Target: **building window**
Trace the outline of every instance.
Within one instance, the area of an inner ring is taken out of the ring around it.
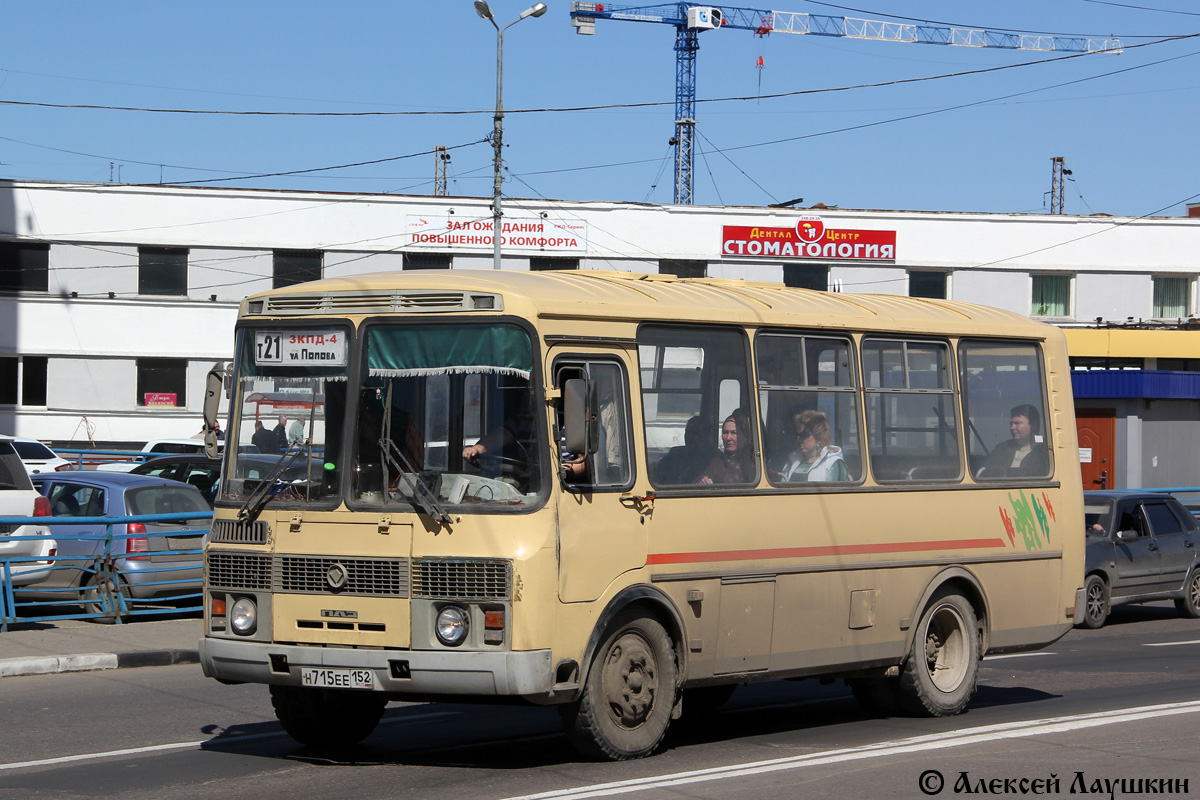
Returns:
[[[947,273],[939,271],[909,271],[909,297],[947,299]]]
[[[277,289],[314,280],[319,280],[322,276],[322,251],[316,250],[274,250],[273,255],[273,288]]]
[[[188,288],[188,248],[138,247],[139,268],[138,295],[153,295],[186,296]]]
[[[1070,316],[1070,276],[1060,275],[1032,275],[1032,292],[1031,315],[1036,316],[1065,317]]]
[[[579,270],[579,258],[548,257],[530,257],[530,271],[539,271],[574,270]]]
[[[404,253],[402,270],[411,270],[446,269],[451,269],[451,256],[447,254],[427,253]]]
[[[1139,358],[1089,357],[1070,357],[1069,363],[1072,370],[1088,371],[1093,370],[1142,370],[1144,366],[1144,360]],[[1160,366],[1167,359],[1159,359]],[[1168,367],[1159,367],[1163,369]]]
[[[186,391],[187,361],[183,359],[151,358],[141,358],[136,360],[137,370],[137,405],[143,407],[165,406],[170,407],[186,407]]]
[[[829,285],[829,275],[830,269],[828,265],[816,264],[785,264],[783,268],[784,272],[784,284],[789,287],[811,289],[819,291],[828,291]]]
[[[702,278],[707,276],[707,262],[699,260],[661,259],[659,265],[659,274],[670,274],[682,278]]]
[[[9,292],[48,292],[48,260],[50,245],[45,243],[15,242],[0,242],[0,291]]]
[[[1190,296],[1191,282],[1188,277],[1153,276],[1153,318],[1160,319],[1185,318],[1190,316],[1191,310]]]
[[[22,357],[0,357],[0,405],[45,406],[47,402],[47,357],[26,356]]]
[[[1157,369],[1167,371],[1175,371],[1200,372],[1200,358],[1157,358]]]

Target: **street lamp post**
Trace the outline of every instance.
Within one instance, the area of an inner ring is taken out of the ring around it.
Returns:
[[[539,2],[522,12],[517,19],[502,28],[497,25],[492,12],[486,0],[474,0],[474,6],[479,16],[489,21],[497,31],[497,64],[496,71],[497,81],[493,139],[494,157],[493,218],[493,268],[497,270],[501,269],[501,233],[502,221],[501,198],[502,172],[502,124],[503,116],[502,95],[503,35],[508,28],[527,17],[540,17],[548,10],[545,3]]]

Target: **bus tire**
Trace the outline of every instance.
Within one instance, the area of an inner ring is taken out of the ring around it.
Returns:
[[[936,594],[920,618],[911,649],[899,679],[900,700],[905,711],[915,716],[952,716],[964,710],[976,689],[980,658],[980,636],[974,609],[966,599],[954,592]]]
[[[1109,603],[1109,591],[1107,585],[1101,576],[1094,574],[1087,577],[1085,583],[1084,592],[1085,606],[1082,626],[1091,629],[1099,629],[1104,625],[1110,610]]]
[[[337,748],[352,746],[367,737],[377,725],[388,700],[380,693],[271,685],[270,692],[274,711],[284,730],[295,740],[308,746]]]
[[[661,744],[670,723],[677,696],[677,670],[675,650],[671,638],[659,622],[633,611],[625,611],[617,617],[594,656],[580,701],[563,709],[564,726],[575,747],[590,757],[618,761],[640,758],[653,754]]]
[[[1200,568],[1194,568],[1184,583],[1183,592],[1183,597],[1175,599],[1174,603],[1178,613],[1182,616],[1188,618],[1200,618]]]
[[[884,718],[900,715],[901,709],[898,678],[879,677],[875,678],[855,678],[847,680],[855,699],[864,712],[871,716]]]

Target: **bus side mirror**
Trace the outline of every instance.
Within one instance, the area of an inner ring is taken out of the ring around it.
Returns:
[[[204,428],[204,444],[206,457],[217,460],[220,456],[216,431],[217,419],[223,386],[224,370],[223,364],[217,363],[207,374],[203,408]]]
[[[591,420],[593,416],[590,402],[591,388],[588,380],[576,378],[565,381],[563,386],[564,408],[564,443],[566,450],[574,454],[588,454],[594,451]]]

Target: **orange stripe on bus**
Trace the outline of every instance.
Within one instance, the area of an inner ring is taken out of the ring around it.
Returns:
[[[786,548],[680,553],[663,553],[649,554],[647,564],[671,564],[705,562],[765,560],[833,556],[891,553],[940,550],[1001,548],[1006,546],[1001,538],[937,541],[901,542],[855,545],[839,545]]]

